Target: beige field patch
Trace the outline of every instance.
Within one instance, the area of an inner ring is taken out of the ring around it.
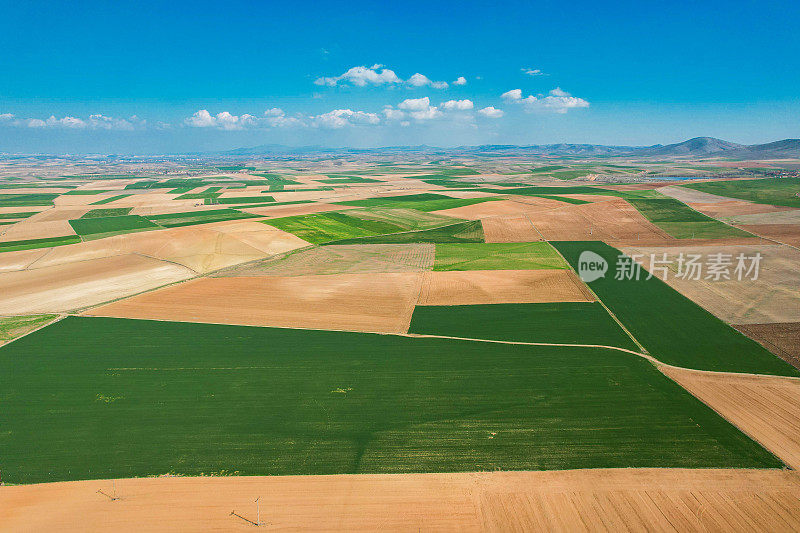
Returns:
[[[620,249],[625,253],[635,257],[650,272],[652,258],[662,262],[665,252],[670,263],[666,281],[672,287],[728,323],[739,324],[773,322],[800,322],[800,251],[784,246],[767,244],[763,245],[725,245],[658,247],[624,247]],[[690,254],[701,256],[700,262],[705,264],[712,254],[725,254],[732,263],[729,267],[729,280],[706,279],[707,273],[705,266],[699,280],[682,279],[677,276],[678,260],[682,252],[687,259]],[[734,271],[739,253],[751,258],[759,252],[762,257],[759,264],[758,279],[752,281],[751,276],[744,276],[740,282]],[[663,270],[655,273],[663,279]]]
[[[49,249],[30,249],[28,250],[23,250],[0,253],[0,272],[20,270],[26,268],[40,258],[48,253]]]
[[[276,276],[203,278],[110,304],[86,313],[95,316],[108,316],[247,325],[396,333],[406,332],[420,288],[422,273],[388,273],[384,274],[354,274],[284,277]]]
[[[464,305],[514,303],[570,302],[593,301],[591,294],[571,270],[489,270],[425,272],[418,305]]]
[[[85,532],[194,531],[250,531],[255,526],[231,514],[231,510],[248,520],[256,521],[255,495],[260,497],[261,519],[265,529],[287,531],[458,531],[462,532],[555,531],[791,531],[800,529],[800,477],[796,472],[773,470],[598,469],[565,471],[432,474],[258,477],[215,477],[195,478],[165,477],[116,480],[114,487],[122,499],[112,502],[96,491],[112,492],[112,481],[99,480],[4,487],[0,505],[0,515],[7,531],[73,531],[77,525]]]
[[[54,208],[50,208],[28,218],[27,221],[32,222],[41,222],[62,221],[79,218],[92,209],[88,207],[56,207]]]
[[[800,379],[772,376],[743,375],[698,371],[659,366],[663,372],[769,450],[792,468],[800,469]]]
[[[291,234],[257,222],[247,220],[216,223],[121,235],[77,244],[52,248],[28,268],[37,268],[87,260],[135,253],[183,265],[199,273],[203,273],[285,252],[308,245],[308,243]],[[0,253],[0,266],[3,260]]]
[[[776,224],[789,224],[800,225],[800,209],[787,209],[779,212],[773,212],[750,214],[746,214],[724,217],[720,217],[725,221],[732,224],[741,225]]]
[[[194,273],[185,267],[132,254],[128,255],[83,261],[49,267],[11,272],[0,273],[0,314],[26,314],[68,311],[97,304],[192,277]]]
[[[219,272],[217,276],[261,276],[265,275],[294,276],[357,273],[414,272],[430,270],[433,265],[435,256],[435,245],[419,244],[332,245],[312,248],[283,256],[266,259],[262,261],[252,262]]]
[[[46,222],[38,222],[27,220],[27,219],[13,225],[8,226],[4,226],[5,230],[0,237],[0,242],[57,237],[71,235],[75,235],[75,231],[67,220],[58,220]]]

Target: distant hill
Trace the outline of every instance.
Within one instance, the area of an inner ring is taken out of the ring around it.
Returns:
[[[711,137],[697,137],[678,143],[643,147],[568,143],[537,145],[493,145],[463,146],[452,148],[440,148],[423,145],[415,146],[395,146],[370,149],[334,148],[325,148],[317,146],[310,146],[294,148],[280,145],[263,145],[250,148],[243,148],[222,152],[221,155],[240,156],[249,156],[279,154],[305,154],[317,152],[336,153],[353,153],[422,152],[445,154],[524,154],[528,155],[622,157],[648,157],[707,158],[722,157],[729,159],[761,159],[800,158],[800,139],[787,139],[764,144],[743,145]]]
[[[682,142],[663,146],[658,146],[634,149],[634,152],[638,155],[667,156],[703,156],[742,149],[746,146],[710,137],[697,137]]]

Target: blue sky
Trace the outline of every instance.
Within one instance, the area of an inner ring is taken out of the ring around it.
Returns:
[[[353,146],[579,142],[614,144],[669,143],[702,134],[748,143],[800,136],[800,3],[793,1],[757,2],[394,2],[312,2],[307,4],[239,1],[215,2],[25,2],[0,0],[3,26],[0,41],[0,152],[106,152],[135,153],[215,150],[262,144]]]

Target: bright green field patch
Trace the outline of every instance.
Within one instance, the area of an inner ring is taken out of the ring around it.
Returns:
[[[368,237],[346,239],[335,241],[335,244],[399,244],[422,243],[477,243],[484,242],[484,235],[481,221],[466,221],[430,229],[398,233],[379,235]]]
[[[18,219],[22,219],[27,218],[36,214],[40,212],[34,211],[32,212],[26,212],[4,213],[0,213],[0,220]]]
[[[113,202],[114,201],[131,196],[131,194],[121,194],[119,195],[118,195],[107,198],[94,202],[93,202],[89,205],[101,205]]]
[[[456,208],[494,200],[500,200],[500,198],[493,197],[461,199],[433,193],[424,193],[412,195],[372,198],[368,199],[343,202],[338,202],[339,205],[345,205],[363,207],[383,207],[413,209],[428,212]]]
[[[20,336],[48,323],[55,319],[58,316],[54,314],[42,314],[38,315],[15,316],[7,317],[0,317],[0,345]]]
[[[548,199],[560,201],[566,203],[577,205],[585,204],[590,202],[585,200],[561,196],[547,195],[543,194],[533,195],[533,196]]]
[[[218,197],[223,193],[215,192],[201,192],[199,193],[189,193],[180,195],[175,198],[177,200],[181,199],[200,200],[204,200],[208,198],[214,199]]]
[[[403,231],[402,226],[381,220],[368,220],[347,215],[343,213],[330,212],[323,213],[285,217],[268,220],[264,223],[293,234],[306,241],[315,244],[320,244],[341,239],[369,236],[385,233],[391,233]]]
[[[81,218],[85,219],[88,218],[93,218],[114,216],[118,216],[127,215],[134,207],[127,207],[125,208],[116,208],[94,209],[84,214]]]
[[[52,237],[36,239],[0,242],[0,252],[16,251],[21,250],[43,248],[73,244],[81,242],[81,238],[76,235],[70,235],[66,236]]]
[[[712,194],[733,198],[741,199],[757,203],[782,206],[800,207],[800,178],[765,178],[767,179],[722,181],[688,184],[681,186]]]
[[[121,216],[113,216],[93,218],[85,218],[69,220],[70,224],[78,235],[83,236],[88,236],[98,234],[138,231],[159,228],[158,225],[138,215],[125,215]]]
[[[639,280],[615,279],[617,261],[621,254],[617,249],[597,241],[561,241],[552,244],[576,270],[582,251],[591,251],[603,257],[608,262],[609,270],[603,278],[590,282],[589,286],[652,355],[663,362],[684,367],[705,370],[800,376],[800,372],[675,290],[657,277],[646,279],[648,273],[642,272]]]
[[[245,475],[275,475],[565,469],[614,467],[781,468],[781,462],[639,357],[609,349],[516,345],[367,334],[80,317],[69,317],[0,349],[0,447],[3,451],[3,481],[14,483],[134,477],[172,473],[191,475],[227,470]]]
[[[60,195],[56,193],[33,193],[31,194],[0,194],[0,207],[19,206],[46,206],[53,205],[53,200]]]
[[[671,235],[676,238],[707,238],[746,237],[751,235],[742,230],[727,225],[717,220],[692,209],[676,199],[670,198],[627,198],[626,200],[649,220]]]
[[[417,306],[413,314],[409,333],[523,342],[583,344],[592,344],[638,350],[635,344],[598,302],[560,302],[554,303],[469,305],[445,306]]]
[[[442,243],[436,245],[435,254],[434,271],[468,270],[513,270],[536,269],[556,269],[569,267],[553,248],[547,242],[530,242],[526,243],[460,243],[456,244]]]
[[[163,227],[175,227],[193,225],[232,220],[252,218],[257,218],[257,216],[232,209],[221,209],[217,210],[198,211],[178,213],[173,213],[157,215],[149,215],[147,218],[152,221]]]
[[[114,191],[108,190],[92,190],[78,189],[76,190],[72,190],[63,194],[66,195],[90,195],[105,194]]]

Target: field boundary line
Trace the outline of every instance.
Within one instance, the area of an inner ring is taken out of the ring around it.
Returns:
[[[30,331],[29,331],[2,344],[0,344],[0,348],[5,347],[16,341],[33,333],[62,320],[70,315],[67,313],[53,313],[57,315],[54,319]],[[2,315],[7,317],[30,316],[32,315]]]

